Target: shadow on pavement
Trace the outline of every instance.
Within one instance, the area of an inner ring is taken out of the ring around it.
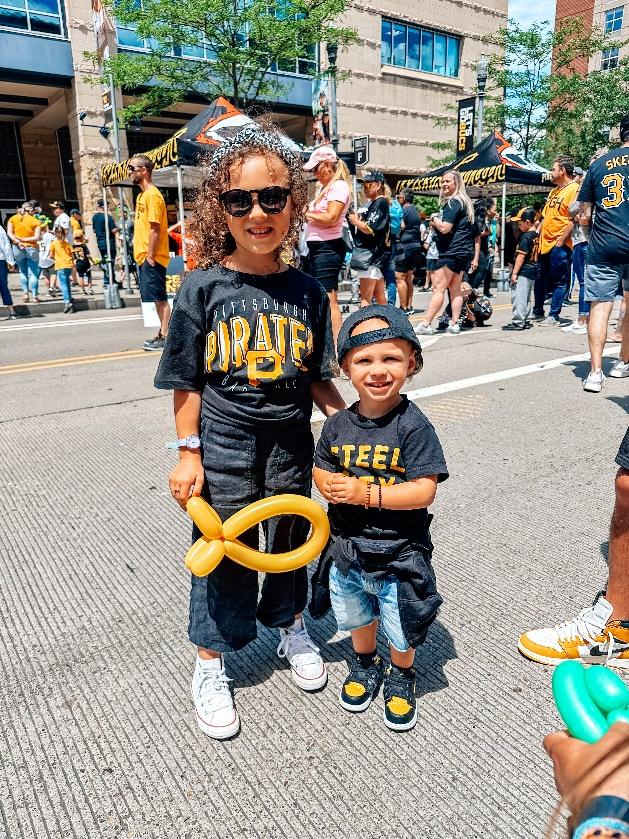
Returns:
[[[629,396],[620,397],[618,396],[609,396],[606,401],[612,402],[616,404],[627,413],[629,413]]]

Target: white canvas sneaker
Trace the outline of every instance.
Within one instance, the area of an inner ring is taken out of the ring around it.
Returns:
[[[229,738],[237,734],[240,728],[240,721],[229,685],[230,680],[225,673],[223,655],[219,658],[209,661],[197,658],[191,686],[192,700],[195,706],[198,726],[205,734],[214,739],[221,740]]]
[[[421,323],[414,327],[415,335],[433,335],[434,332],[431,326],[426,326]]]
[[[595,371],[591,371],[585,380],[583,380],[583,390],[587,392],[597,393],[601,392],[605,377],[601,369]]]
[[[587,324],[581,324],[576,320],[566,326],[561,327],[562,331],[567,333],[580,334],[587,334]]]
[[[615,378],[623,378],[629,376],[629,362],[624,362],[619,358],[614,364],[609,372],[609,376]]]
[[[327,671],[318,649],[310,637],[302,619],[287,629],[280,629],[280,642],[277,649],[277,653],[280,658],[286,658],[291,668],[291,673],[294,683],[304,691],[314,691],[323,687],[327,681]]]

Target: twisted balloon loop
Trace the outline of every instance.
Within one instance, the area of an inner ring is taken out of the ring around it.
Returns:
[[[305,566],[319,555],[328,541],[330,528],[326,512],[315,502],[308,498],[292,494],[287,494],[264,498],[249,505],[222,522],[215,510],[202,497],[194,496],[187,501],[186,510],[202,534],[185,555],[185,566],[196,576],[205,576],[212,572],[225,556],[254,571],[269,573],[287,572]],[[312,527],[310,535],[304,544],[290,551],[277,554],[268,554],[247,546],[238,540],[238,536],[269,518],[284,515],[298,515],[308,520]]]

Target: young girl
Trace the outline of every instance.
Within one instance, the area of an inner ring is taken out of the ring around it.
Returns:
[[[50,245],[55,239],[54,234],[49,230],[52,223],[50,218],[42,214],[39,214],[35,217],[40,221],[42,233],[39,243],[39,258],[40,278],[43,277],[46,283],[48,296],[54,297],[56,292],[59,290],[55,273],[54,260],[50,255]]]
[[[250,125],[218,149],[208,165],[197,201],[193,229],[200,269],[187,274],[176,299],[167,340],[155,381],[156,387],[174,390],[174,408],[180,460],[169,478],[170,492],[184,510],[189,496],[203,493],[223,520],[257,499],[280,493],[310,494],[313,453],[310,419],[313,399],[326,416],[345,406],[333,384],[333,348],[328,299],[322,287],[312,278],[282,262],[280,251],[291,252],[298,236],[307,200],[301,165],[281,134]],[[307,599],[307,569],[265,576],[259,603],[257,574],[225,558],[208,577],[191,579],[189,638],[199,649],[191,686],[200,730],[218,740],[236,735],[240,725],[224,667],[223,653],[239,650],[257,636],[256,618],[267,627],[279,629],[278,656],[287,658],[295,684],[306,691],[320,689],[328,680],[324,664],[300,617]],[[287,516],[265,522],[267,552],[287,551],[303,543],[308,528],[302,519]],[[256,527],[240,537],[245,543],[258,547]]]
[[[58,281],[61,288],[64,301],[64,313],[74,313],[74,308],[71,290],[71,277],[74,266],[72,245],[66,239],[66,229],[61,226],[55,226],[54,230],[55,240],[49,244],[49,256],[54,259],[54,265]]]

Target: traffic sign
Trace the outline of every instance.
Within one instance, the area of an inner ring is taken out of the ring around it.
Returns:
[[[359,137],[355,137],[353,140],[353,148],[355,156],[355,160],[356,166],[365,166],[369,161],[369,135]]]

